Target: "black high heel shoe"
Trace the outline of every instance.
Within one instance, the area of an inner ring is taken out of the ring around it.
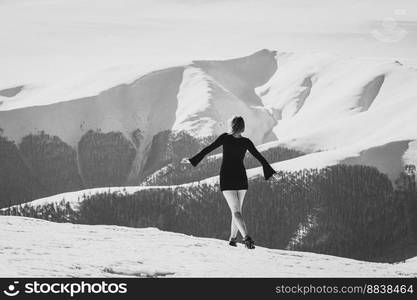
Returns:
[[[229,241],[229,245],[232,246],[237,247],[237,238],[231,238]]]
[[[245,243],[246,248],[251,249],[255,249],[254,240],[249,236],[247,234],[243,240],[244,245]]]

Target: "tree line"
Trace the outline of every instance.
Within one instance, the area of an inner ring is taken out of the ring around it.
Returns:
[[[149,175],[143,180],[142,185],[175,185],[192,182],[199,181],[219,174],[222,161],[222,157],[210,157],[203,160],[195,167],[189,164],[181,163],[180,159],[172,160],[164,166],[155,172]],[[305,154],[299,151],[279,146],[277,146],[260,152],[266,159],[269,163],[283,161],[301,156]],[[247,152],[244,159],[245,168],[252,168],[261,166],[259,162],[254,157]],[[203,147],[199,146],[197,151],[190,152],[187,156],[184,155],[179,158],[190,157]],[[221,147],[211,154],[218,153],[221,151]]]

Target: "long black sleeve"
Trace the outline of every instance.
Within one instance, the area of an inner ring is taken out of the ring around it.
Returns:
[[[253,142],[248,139],[247,148],[248,151],[261,163],[263,167],[264,179],[267,180],[274,174],[277,172],[270,166],[270,165],[266,160],[256,148],[253,143]]]
[[[223,139],[226,134],[227,133],[223,133],[212,143],[206,147],[201,150],[201,151],[191,158],[189,158],[190,163],[194,166],[195,166],[209,153],[217,148],[223,144]]]

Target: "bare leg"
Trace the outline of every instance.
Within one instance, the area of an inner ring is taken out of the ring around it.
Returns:
[[[248,190],[238,190],[237,193],[237,197],[238,195],[240,210],[238,211],[242,212],[244,198],[247,191]],[[232,217],[231,224],[231,232],[230,239],[238,237],[237,236],[238,232],[238,228],[235,223],[233,218]]]
[[[246,195],[247,190],[239,190],[237,191],[240,204],[240,211],[242,211],[244,198],[245,198],[245,193]]]
[[[230,238],[229,240],[237,238],[238,230],[238,228],[235,223],[232,217],[231,222],[231,231]]]
[[[232,216],[232,220],[235,224],[242,235],[244,238],[247,234],[247,232],[245,223],[241,214],[240,208],[240,202],[238,196],[238,192],[236,191],[231,190],[229,191],[223,191],[224,197],[225,197],[231,211]]]

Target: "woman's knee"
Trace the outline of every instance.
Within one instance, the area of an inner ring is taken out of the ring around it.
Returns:
[[[237,193],[233,191],[234,192],[228,191],[224,191],[223,193],[230,209],[232,212],[235,211],[239,211],[240,207],[239,199]]]

